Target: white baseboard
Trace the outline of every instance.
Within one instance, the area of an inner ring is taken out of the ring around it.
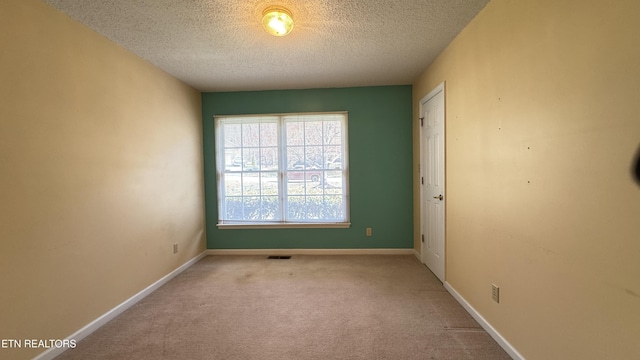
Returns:
[[[367,249],[211,249],[204,251],[208,255],[254,255],[267,256],[272,255],[277,256],[300,255],[409,255],[413,254],[414,249],[396,249],[392,248],[386,249],[369,248]]]
[[[74,333],[66,338],[68,340],[74,339],[77,343],[98,329],[144,298],[182,272],[207,255],[206,251],[201,253],[154,283],[115,307]],[[63,353],[68,348],[57,348],[53,347],[33,358],[33,360],[50,360]]]
[[[492,327],[490,323],[483,318],[451,285],[445,281],[444,286],[446,289],[482,327],[507,353],[510,356],[515,360],[525,360],[525,358],[498,332]]]
[[[417,250],[413,249],[413,255],[422,263],[421,255]]]

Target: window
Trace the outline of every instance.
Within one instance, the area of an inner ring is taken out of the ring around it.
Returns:
[[[215,118],[219,227],[349,227],[347,128],[347,113],[330,113],[232,116],[220,116]]]

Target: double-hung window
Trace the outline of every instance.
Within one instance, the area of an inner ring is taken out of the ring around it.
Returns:
[[[216,116],[215,121],[219,227],[349,227],[347,112],[267,115]]]

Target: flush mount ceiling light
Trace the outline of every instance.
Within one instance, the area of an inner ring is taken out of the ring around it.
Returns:
[[[293,28],[293,24],[294,25],[291,13],[289,10],[282,7],[272,6],[267,8],[263,11],[263,15],[262,22],[263,26],[268,33],[275,36],[283,36],[289,34]]]

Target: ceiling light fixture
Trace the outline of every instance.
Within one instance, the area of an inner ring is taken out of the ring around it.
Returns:
[[[262,22],[263,26],[268,33],[275,36],[283,36],[289,34],[293,28],[294,25],[291,13],[289,10],[282,7],[272,6],[267,8],[263,11],[263,15]]]

